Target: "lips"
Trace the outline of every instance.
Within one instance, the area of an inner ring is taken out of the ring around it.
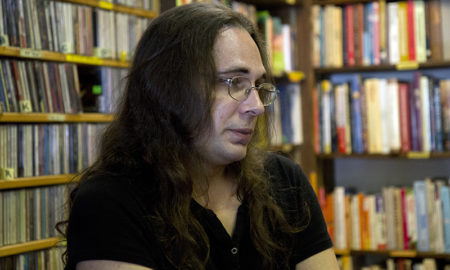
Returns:
[[[248,144],[251,138],[253,130],[251,129],[244,128],[242,129],[229,129],[233,136],[236,140],[235,142],[237,143],[244,144]]]

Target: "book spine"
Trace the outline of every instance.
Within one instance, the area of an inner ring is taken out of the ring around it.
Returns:
[[[407,60],[413,61],[417,60],[416,57],[416,46],[415,31],[416,33],[415,24],[414,9],[415,1],[413,0],[408,0],[407,3],[407,20],[408,40],[408,51],[409,59]]]
[[[417,231],[418,235],[417,244],[417,250],[420,251],[425,251],[425,252],[430,250],[429,235],[428,218],[427,193],[427,189],[425,181],[414,181],[414,190],[416,202]]]

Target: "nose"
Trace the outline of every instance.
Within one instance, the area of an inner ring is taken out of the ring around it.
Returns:
[[[255,87],[252,87],[248,96],[247,99],[242,102],[239,109],[241,113],[248,114],[252,116],[258,116],[263,113],[264,113],[264,106],[259,96],[258,91]]]

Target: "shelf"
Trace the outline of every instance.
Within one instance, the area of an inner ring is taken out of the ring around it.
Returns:
[[[342,249],[334,249],[335,254],[339,256],[360,255],[382,255],[395,258],[435,258],[450,259],[450,253],[445,253],[425,252],[421,252],[414,250],[364,250]]]
[[[59,238],[50,238],[46,239],[17,244],[0,247],[0,257],[4,257],[33,251],[40,250],[50,248],[55,246],[62,240]]]
[[[0,179],[0,190],[23,188],[52,185],[65,184],[71,182],[71,181],[75,182],[79,179],[74,178],[75,174],[65,174],[63,175],[49,175],[33,177],[27,177],[8,180],[4,180]]]
[[[126,61],[120,61],[98,58],[99,57],[71,54],[67,54],[56,52],[41,50],[37,50],[25,48],[11,47],[0,46],[0,55],[20,58],[47,61],[65,62],[86,65],[107,66],[111,67],[126,68],[130,67],[130,63]]]
[[[379,154],[342,154],[338,153],[328,154],[316,154],[316,157],[320,159],[328,159],[347,158],[352,159],[356,158],[361,159],[391,159],[389,158],[401,159],[446,159],[450,158],[450,152],[409,152],[405,153],[401,153]]]
[[[142,17],[151,18],[155,18],[158,16],[157,12],[151,10],[147,10],[138,8],[131,7],[123,5],[115,4],[106,1],[92,0],[58,0],[62,2],[67,2],[77,4],[85,5],[102,9],[115,11],[118,12],[126,13]]]
[[[0,113],[0,123],[33,123],[66,122],[111,122],[115,116],[111,114],[89,113],[75,114],[51,113]]]
[[[287,6],[291,5],[292,6],[297,6],[302,5],[305,0],[244,0],[240,1],[249,4],[255,5],[259,7],[263,7],[267,8],[272,7]]]
[[[353,4],[362,3],[373,2],[373,0],[313,0],[313,4],[318,5],[336,5]]]
[[[374,72],[408,70],[426,69],[450,67],[450,61],[442,61],[438,62],[428,62],[424,63],[410,62],[406,62],[400,63],[396,65],[388,65],[366,66],[356,66],[334,67],[327,67],[315,68],[314,71],[317,75],[329,74],[338,73],[343,73],[366,72]]]

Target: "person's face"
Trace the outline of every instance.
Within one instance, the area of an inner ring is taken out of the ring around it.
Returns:
[[[212,109],[212,113],[213,125],[210,132],[200,139],[198,143],[201,153],[206,161],[213,166],[223,166],[242,159],[246,156],[247,146],[253,136],[254,130],[258,116],[264,112],[264,107],[255,88],[251,91],[247,99],[241,101],[237,101],[230,97],[228,93],[228,87],[226,83],[218,81],[215,90],[215,98]],[[219,78],[227,79],[237,76],[242,76],[247,77],[251,81],[253,85],[264,82],[266,72],[257,46],[247,31],[241,28],[235,27],[230,27],[220,32],[215,42],[213,50],[213,54]]]

